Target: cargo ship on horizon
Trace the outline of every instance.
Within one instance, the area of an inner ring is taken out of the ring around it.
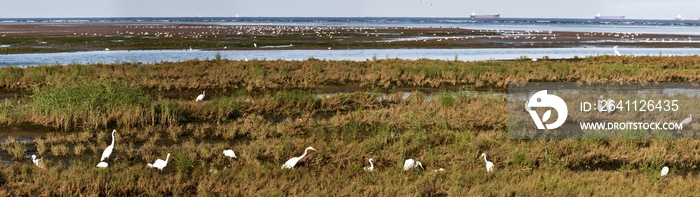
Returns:
[[[476,15],[475,12],[472,12],[470,16],[470,18],[500,18],[500,14],[490,15]]]
[[[601,15],[599,12],[596,16],[595,14],[595,19],[602,20],[623,20],[625,19],[625,15],[617,16],[601,16]]]
[[[678,16],[677,14],[676,20],[700,20],[700,18],[682,18],[680,14]]]

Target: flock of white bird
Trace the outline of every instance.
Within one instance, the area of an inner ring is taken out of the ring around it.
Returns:
[[[109,164],[103,160],[107,160],[113,151],[115,142],[114,133],[116,133],[116,129],[111,132],[112,137],[112,141],[110,145],[106,147],[102,154],[100,162],[95,166],[99,168],[107,168]],[[301,156],[291,158],[284,163],[281,168],[284,169],[292,169],[301,159],[307,155],[309,150],[318,151],[310,146],[306,148]],[[147,167],[156,168],[161,171],[166,167],[171,153],[168,153],[165,160],[158,158],[152,163],[147,163]],[[404,160],[403,170],[407,171],[413,168],[419,168],[424,171],[422,163],[411,158]],[[489,173],[494,172],[494,163],[487,160],[486,154],[482,153],[480,157],[484,159],[486,171]],[[38,168],[44,168],[43,158],[36,159],[36,155],[31,155],[32,161]],[[228,157],[237,159],[238,158],[233,150],[229,149],[225,149],[222,154]],[[369,158],[369,166],[363,167],[363,170],[371,172],[374,171],[373,158]],[[681,121],[682,125],[690,124],[692,120],[692,113],[689,117]],[[661,176],[666,176],[669,172],[669,168],[665,165],[661,171]],[[205,90],[204,92],[196,97],[195,102],[203,101],[205,94]],[[444,168],[440,168],[434,172],[444,171]],[[617,53],[616,46],[615,47],[615,52]],[[599,102],[598,106],[602,106]],[[610,99],[607,100],[610,104]],[[613,111],[610,108],[609,111]],[[602,99],[603,95],[600,96]]]

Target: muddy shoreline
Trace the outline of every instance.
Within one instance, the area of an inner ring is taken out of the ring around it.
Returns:
[[[364,27],[342,26],[287,26],[239,25],[172,24],[2,24],[0,28],[3,36],[0,40],[0,54],[39,53],[114,50],[157,50],[161,49],[234,50],[293,50],[316,49],[379,49],[428,48],[435,49],[480,48],[554,48],[577,47],[609,47],[613,46],[665,48],[688,47],[700,47],[700,35],[643,34],[627,33],[577,32],[546,31],[494,30],[463,29],[448,27],[422,28],[404,27]]]

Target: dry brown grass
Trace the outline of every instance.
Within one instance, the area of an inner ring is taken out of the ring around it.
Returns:
[[[51,164],[45,169],[37,169],[27,161],[3,164],[0,174],[0,195],[15,196],[38,195],[95,195],[118,196],[128,195],[279,196],[514,196],[544,195],[549,196],[650,196],[692,196],[696,191],[700,141],[696,140],[514,140],[507,137],[507,103],[502,97],[477,94],[468,95],[450,91],[429,95],[415,90],[407,100],[401,100],[402,93],[389,94],[395,99],[381,101],[373,94],[363,92],[335,94],[328,98],[317,98],[312,91],[285,89],[291,87],[312,87],[332,76],[341,77],[340,71],[366,78],[367,84],[402,84],[445,85],[446,75],[460,85],[462,78],[477,75],[447,69],[434,72],[429,68],[417,68],[430,64],[444,65],[443,61],[421,60],[417,61],[389,60],[379,62],[351,63],[312,60],[299,62],[263,61],[258,62],[265,76],[276,75],[267,70],[272,68],[287,69],[286,76],[310,73],[300,84],[279,87],[285,90],[254,93],[224,93],[199,103],[177,99],[151,98],[141,111],[143,115],[133,116],[150,119],[139,123],[111,124],[109,128],[91,128],[90,124],[74,124],[80,132],[64,133],[50,133],[34,141],[38,152]],[[542,61],[535,63],[523,61],[463,63],[468,67],[494,69],[480,73],[471,83],[487,84],[507,76],[514,80],[536,80],[577,81],[583,78],[561,78],[561,76],[592,76],[597,74],[618,72],[621,79],[638,80],[627,76],[663,64],[669,65],[668,74],[688,77],[672,79],[692,82],[697,57],[673,59],[656,58],[603,57],[567,62]],[[117,128],[115,149],[107,169],[95,169],[103,149],[111,142],[110,130]],[[300,155],[307,146],[316,147],[292,170],[281,170],[280,166],[288,159]],[[160,73],[164,79],[186,79],[192,70],[178,64],[195,64],[191,62],[168,64],[175,69],[181,69],[182,73]],[[270,81],[288,80],[291,85],[297,77],[258,77],[253,90],[272,87]],[[426,171],[402,171],[401,166],[406,158],[415,158],[425,165]],[[166,153],[171,153],[171,159],[163,173],[144,167],[157,158],[165,159]],[[496,166],[496,173],[486,173],[479,153],[486,153]],[[119,68],[123,65],[113,65],[126,81],[135,79],[125,74],[149,66]],[[361,171],[370,156],[375,160],[375,173]],[[199,69],[232,69],[206,62],[198,62]],[[221,155],[225,148],[232,148],[240,159],[230,159]],[[671,176],[659,178],[660,167],[671,166]],[[223,65],[245,67],[252,63],[221,61]],[[9,137],[1,146],[4,151],[18,140]],[[536,74],[541,70],[519,71],[530,66],[553,72]],[[621,71],[593,64],[609,65],[620,64]],[[397,81],[386,76],[407,77],[407,81]],[[88,67],[99,71],[106,64]],[[143,74],[151,76],[159,71],[149,70]],[[431,173],[440,167],[447,170],[441,173]],[[375,73],[391,74],[384,76],[369,76]],[[213,87],[219,82],[205,82]],[[357,83],[351,79],[343,83]],[[79,154],[92,156],[72,157]]]

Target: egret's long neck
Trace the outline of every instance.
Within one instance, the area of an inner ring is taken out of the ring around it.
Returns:
[[[167,163],[169,159],[170,154],[169,153],[166,157],[165,163],[166,162]]]
[[[373,165],[372,160],[369,161],[371,165],[371,168],[373,168]]]
[[[305,150],[304,154],[299,157],[302,158],[306,155],[307,155],[307,153],[309,149],[308,148],[306,149]]]
[[[114,138],[114,133],[115,133],[113,130],[112,135],[112,145],[114,145],[114,141],[115,143],[114,139],[115,140]]]
[[[486,156],[487,155],[483,155],[484,161],[487,162],[488,162]]]

